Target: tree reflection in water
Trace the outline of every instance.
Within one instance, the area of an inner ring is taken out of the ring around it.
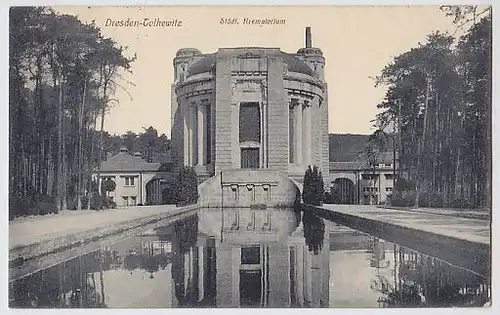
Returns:
[[[303,211],[302,220],[305,240],[308,247],[309,251],[313,251],[316,256],[322,249],[325,231],[325,225],[323,219],[317,216],[313,213],[309,211]]]
[[[394,253],[398,268],[397,275],[397,280],[393,289],[387,292],[387,297],[379,300],[381,307],[427,307],[482,306],[489,301],[489,286],[486,278],[471,271],[450,265],[440,260],[399,246],[395,246]]]
[[[116,269],[125,269],[131,272],[136,269],[146,270],[153,279],[160,268],[164,269],[171,260],[174,295],[177,301],[176,307],[216,307],[216,263],[215,240],[209,237],[198,247],[198,216],[192,216],[161,228],[167,232],[157,231],[153,241],[145,247],[142,236],[132,238],[133,248],[125,241],[127,247],[119,251],[106,249],[83,255],[60,264],[30,275],[10,283],[9,300],[10,307],[49,308],[91,308],[106,307],[107,301],[113,307],[109,293],[107,295],[110,301],[105,300],[105,292],[103,272]],[[420,307],[483,306],[490,298],[488,279],[464,269],[452,266],[439,260],[391,243],[383,242],[374,238],[370,268],[380,268],[381,273],[377,286],[372,289],[380,292],[383,297],[379,299],[379,307]],[[298,214],[296,223],[302,221],[305,241],[309,251],[318,255],[324,245],[328,250],[329,245],[324,244],[325,226],[323,219],[308,211],[304,211],[302,217]],[[172,254],[153,246],[158,241],[172,241]],[[302,283],[305,277],[296,278],[299,273],[293,273],[296,281]],[[161,281],[159,275],[152,285]],[[316,263],[321,256],[314,256]],[[109,278],[107,284],[112,284]]]
[[[150,278],[154,279],[154,274],[168,265],[170,257],[163,251],[157,254],[153,247],[153,243],[149,243],[148,248],[132,249],[121,255],[116,251],[107,249],[99,250],[69,260],[14,281],[9,284],[9,307],[28,308],[99,308],[106,307],[103,272],[113,269],[125,268],[131,272],[136,269],[143,269],[150,273]],[[194,216],[181,221],[174,224],[175,252],[184,254],[196,245],[198,230],[198,217]],[[175,293],[183,300],[184,292],[179,288]],[[176,283],[176,288],[184,281],[179,279]],[[184,269],[184,261],[177,265]],[[173,255],[183,260],[184,255]],[[162,242],[162,235],[158,237]],[[176,274],[173,267],[172,273]]]
[[[179,307],[194,306],[198,301],[193,297],[198,296],[198,288],[193,286],[194,281],[190,278],[185,280],[185,259],[193,259],[192,255],[188,255],[188,253],[192,252],[197,254],[196,245],[197,247],[198,229],[198,217],[197,215],[181,221],[179,221],[174,223],[174,232],[172,238],[172,248],[174,252],[172,259],[172,278],[174,279],[175,295],[179,304]],[[190,260],[188,263],[192,263]]]
[[[45,269],[10,283],[9,298],[10,307],[51,308],[99,308],[106,307],[102,293],[97,291],[96,281],[101,281],[95,276],[103,271],[104,263],[99,251],[96,251],[59,264],[55,266]]]

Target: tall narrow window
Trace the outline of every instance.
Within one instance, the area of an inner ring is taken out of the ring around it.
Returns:
[[[260,167],[259,158],[259,148],[242,148],[241,151],[241,168],[258,168]]]
[[[259,103],[257,102],[249,102],[240,104],[239,125],[239,141],[242,142],[250,141],[255,142],[260,142],[261,131]]]
[[[259,268],[258,270],[240,270],[240,306],[243,307],[257,307],[261,306],[262,300],[262,272]]]

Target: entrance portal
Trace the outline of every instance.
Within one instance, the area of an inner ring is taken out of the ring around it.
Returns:
[[[333,183],[331,189],[331,193],[335,203],[344,204],[356,204],[355,195],[355,185],[350,179],[346,178],[337,178]]]

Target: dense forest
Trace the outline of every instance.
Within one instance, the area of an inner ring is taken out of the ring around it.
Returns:
[[[395,142],[400,158],[403,182],[413,182],[412,185],[399,184],[401,196],[407,204],[419,206],[424,195],[428,197],[430,206],[444,206],[482,208],[491,208],[491,129],[492,35],[491,7],[481,9],[476,6],[442,6],[442,11],[454,21],[460,36],[437,32],[430,34],[425,42],[396,57],[384,68],[376,79],[376,86],[387,86],[385,98],[377,107],[381,110],[374,123],[378,129],[369,139],[372,147],[378,148],[388,142]]]
[[[121,135],[112,134],[112,135],[105,131],[103,135],[103,156],[108,157],[118,153],[122,147],[127,148],[130,153],[140,152],[145,161],[153,163],[171,163],[169,152],[170,148],[170,141],[165,134],[159,135],[157,130],[151,126],[143,129],[143,132],[137,133],[129,131]]]
[[[129,84],[124,75],[130,68],[136,57],[129,55],[125,48],[118,45],[112,39],[104,37],[94,23],[84,24],[74,16],[59,14],[47,7],[11,7],[9,18],[9,170],[10,216],[54,212],[70,208],[81,209],[83,196],[92,189],[91,174],[94,168],[99,169],[103,156],[104,122],[109,109],[118,103],[113,94],[120,88],[126,89]]]

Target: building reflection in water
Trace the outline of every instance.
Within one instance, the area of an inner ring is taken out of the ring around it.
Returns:
[[[205,246],[211,251],[210,263],[198,264],[198,274],[204,278],[210,277],[208,283],[204,281],[204,295],[211,293],[216,295],[210,297],[211,304],[204,304],[210,306],[225,307],[328,307],[328,250],[323,251],[317,246],[316,254],[308,249],[303,230],[312,229],[312,224],[307,223],[303,224],[300,220],[300,214],[290,210],[268,210],[232,209],[205,209],[200,211],[198,252],[206,255]],[[210,246],[200,245],[210,243]],[[205,267],[209,270],[200,270]],[[210,283],[211,287],[206,290]]]
[[[464,306],[482,306],[490,300],[490,291],[488,279],[471,271],[450,265],[443,261],[377,238],[328,221],[330,228],[331,245],[330,266],[333,280],[330,295],[330,307],[441,307]]]
[[[122,241],[108,248],[89,253],[10,283],[10,307],[73,307],[243,307],[328,307],[328,238],[324,238],[325,231],[322,219],[305,215],[302,223],[300,213],[292,210],[214,209],[204,209],[194,216]]]
[[[481,276],[400,246],[322,219],[308,212],[302,214],[291,210],[217,209],[202,209],[196,215],[121,241],[110,247],[80,256],[10,283],[9,298],[11,307],[81,308],[180,307],[370,307],[483,306],[490,298],[489,280]]]

